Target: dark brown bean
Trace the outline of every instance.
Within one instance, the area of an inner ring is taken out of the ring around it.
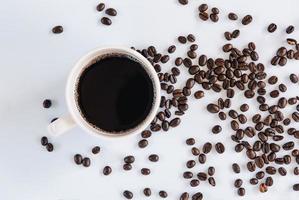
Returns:
[[[215,144],[215,148],[217,152],[217,153],[221,154],[225,152],[225,146],[221,143],[219,142]]]
[[[74,155],[74,162],[78,165],[82,164],[83,159],[82,155],[78,154]]]
[[[112,172],[112,168],[109,166],[105,166],[103,169],[103,174],[106,176],[110,175]]]
[[[231,20],[237,20],[238,18],[237,14],[231,12],[231,13],[228,14],[228,18]]]
[[[105,10],[105,13],[110,16],[116,16],[117,15],[117,11],[113,8],[109,8]]]
[[[101,19],[101,23],[105,25],[110,26],[112,23],[111,19],[110,19],[107,17],[102,17]]]
[[[268,27],[268,29],[267,27],[268,32],[272,33],[276,31],[277,27],[278,26],[274,23],[271,23]]]
[[[247,25],[251,23],[253,19],[251,15],[246,15],[242,20],[242,24],[245,25]]]
[[[105,4],[103,3],[99,3],[101,4],[98,4],[96,8],[98,12],[99,11],[100,12],[104,10],[105,8]]]
[[[288,26],[286,29],[286,33],[288,34],[292,34],[290,33],[294,32],[295,28],[293,25]]]

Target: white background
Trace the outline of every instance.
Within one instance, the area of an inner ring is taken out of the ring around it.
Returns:
[[[183,117],[181,126],[166,133],[157,133],[151,138],[149,147],[140,151],[137,147],[139,135],[114,141],[93,137],[78,129],[72,130],[71,133],[58,138],[49,138],[55,144],[55,151],[49,154],[40,144],[40,136],[47,135],[46,126],[53,117],[62,116],[67,112],[64,97],[64,88],[68,73],[76,61],[83,55],[94,48],[109,45],[135,46],[139,48],[155,45],[159,50],[165,53],[168,46],[175,43],[178,35],[192,33],[197,36],[199,47],[198,54],[204,53],[212,57],[222,56],[221,45],[226,44],[222,33],[228,30],[241,29],[241,37],[231,42],[241,48],[251,41],[255,41],[262,62],[266,63],[267,73],[278,75],[282,82],[289,84],[288,75],[292,72],[299,74],[298,62],[292,61],[284,68],[270,66],[269,61],[278,47],[285,44],[285,28],[291,23],[299,29],[299,1],[295,0],[274,1],[270,0],[253,0],[247,1],[233,0],[219,1],[215,0],[205,1],[211,6],[219,6],[221,20],[216,24],[198,20],[197,6],[204,1],[194,0],[187,6],[178,5],[177,0],[105,0],[106,6],[118,9],[118,16],[113,18],[113,25],[107,28],[98,22],[104,13],[98,13],[95,8],[99,1],[95,0],[84,1],[80,0],[29,0],[25,1],[9,0],[1,0],[0,13],[0,176],[0,199],[11,200],[94,200],[105,199],[109,200],[122,199],[121,192],[126,189],[133,191],[136,199],[146,199],[141,192],[144,187],[152,188],[153,196],[148,199],[159,199],[157,194],[160,189],[168,191],[169,199],[177,199],[182,192],[187,191],[191,193],[202,191],[207,200],[239,199],[233,186],[233,180],[239,177],[243,179],[247,195],[241,199],[274,200],[285,198],[292,200],[298,199],[298,193],[291,190],[292,185],[299,182],[299,177],[291,176],[294,162],[288,170],[289,175],[285,177],[274,176],[275,185],[265,194],[258,193],[257,187],[248,183],[249,178],[254,176],[246,171],[244,154],[236,154],[233,150],[234,146],[230,139],[232,132],[228,127],[228,122],[219,122],[217,117],[208,113],[205,109],[208,102],[215,101],[219,96],[207,91],[205,99],[198,101],[191,98],[189,112]],[[195,171],[206,171],[209,166],[215,166],[217,186],[213,188],[206,183],[201,183],[199,188],[190,188],[187,181],[181,178],[185,169],[184,162],[192,158],[190,148],[184,145],[185,139],[191,136],[197,138],[197,147],[208,141],[216,142],[221,141],[226,144],[226,152],[221,156],[213,152],[208,155],[207,165],[197,165]],[[241,16],[250,13],[255,17],[253,23],[245,27],[240,25],[240,21],[234,22],[228,20],[226,16],[229,11],[234,11]],[[90,169],[75,165],[72,160],[75,152],[91,157],[92,163]],[[125,173],[122,169],[122,158],[130,153],[137,157],[132,171]],[[232,173],[231,166],[232,162],[241,162],[242,174],[237,175]],[[59,24],[63,25],[65,31],[59,35],[51,34],[51,27]],[[211,134],[211,127],[218,122],[225,129],[218,135]],[[42,108],[42,101],[45,97],[53,99],[53,107],[47,110]],[[105,165],[111,165],[113,169],[112,175],[106,178],[100,173]],[[278,30],[272,34],[266,33],[266,26],[272,22],[278,23]],[[160,163],[150,163],[146,157],[151,153],[159,153]],[[94,156],[89,152],[94,145],[100,145],[102,149],[100,155]],[[141,176],[139,170],[143,167],[148,167],[153,171],[149,177]],[[298,95],[298,85],[290,85],[287,96]],[[187,46],[178,45],[178,50],[175,55],[180,56],[185,53]],[[232,101],[236,108],[245,100],[240,96]],[[188,75],[183,69],[178,87]],[[172,61],[163,68],[170,69]],[[246,100],[253,108],[255,102]],[[294,37],[298,36],[298,30],[291,35]],[[200,89],[197,85],[195,89]]]

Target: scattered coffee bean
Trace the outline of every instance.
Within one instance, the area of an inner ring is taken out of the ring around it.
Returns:
[[[208,10],[208,5],[206,4],[201,4],[198,8],[199,13],[200,12],[204,12]]]
[[[213,186],[216,186],[216,182],[214,178],[213,177],[209,177],[208,180],[209,184]]]
[[[182,5],[187,5],[188,4],[188,0],[178,0],[178,2]]]
[[[209,176],[213,176],[215,173],[215,168],[211,166],[211,167],[208,168],[208,174]]]
[[[261,183],[259,187],[259,191],[262,193],[264,193],[268,191],[268,188],[266,184],[265,183]]]
[[[193,173],[189,171],[187,171],[183,173],[183,177],[186,179],[191,179],[193,177]]]
[[[159,196],[162,198],[167,198],[168,195],[166,191],[162,190],[160,191],[159,192]]]
[[[78,165],[82,164],[83,160],[83,159],[82,155],[78,154],[77,154],[75,155],[74,156],[74,162]],[[85,162],[86,162],[86,161],[85,160]]]
[[[295,27],[291,25],[286,28],[286,33],[289,34],[293,33],[295,29]]]
[[[91,163],[90,158],[86,157],[84,159],[83,157],[82,164],[84,167],[89,167]]]
[[[231,20],[235,20],[234,21],[238,19],[238,18],[237,14],[231,12],[231,13],[228,14],[228,18]]]
[[[43,107],[46,108],[50,108],[52,104],[52,101],[49,99],[45,99],[43,102]]]
[[[267,27],[268,32],[272,33],[276,31],[277,27],[278,26],[274,23],[271,23],[268,27],[268,29]]]
[[[189,138],[186,140],[186,144],[191,146],[195,144],[195,139],[193,138]]]
[[[158,162],[159,160],[159,156],[156,154],[152,154],[147,158],[152,162]]]
[[[223,144],[219,142],[220,143],[216,143],[215,146],[216,151],[220,154],[224,153],[225,149],[224,145]]]
[[[200,154],[198,157],[198,159],[199,163],[204,164],[206,161],[206,155],[204,154]]]
[[[98,12],[99,11],[100,12],[104,10],[105,8],[105,4],[103,3],[99,3],[101,4],[98,4],[96,8]]]
[[[253,19],[251,15],[246,15],[242,20],[242,24],[245,25],[247,25],[251,23]]]
[[[63,27],[59,25],[57,26],[56,26],[52,28],[52,32],[55,34],[61,34],[63,31]]]
[[[294,83],[298,83],[299,79],[297,75],[295,74],[290,74],[290,78],[289,76],[291,82]]]
[[[179,36],[178,39],[178,41],[182,44],[186,44],[187,40],[187,38],[183,36]]]
[[[98,154],[100,151],[100,147],[98,146],[96,146],[92,148],[92,153],[94,154]]]
[[[234,183],[234,185],[236,188],[240,188],[242,186],[243,182],[241,179],[236,179]]]
[[[203,198],[203,194],[200,192],[198,192],[193,195],[192,196],[192,200],[202,200]]]
[[[113,8],[108,8],[105,12],[107,15],[112,16],[116,16],[117,15],[117,11]]]
[[[124,159],[124,162],[130,164],[134,163],[135,161],[135,157],[131,155],[128,155],[130,156],[126,156]]]
[[[294,184],[293,187],[294,192],[295,191],[299,191],[299,184]]]
[[[138,142],[138,146],[141,148],[146,148],[144,147],[148,146],[148,141],[145,139],[143,139]]]
[[[54,149],[54,147],[52,143],[48,143],[46,146],[46,148],[48,152],[52,152]]]
[[[123,165],[123,169],[126,171],[128,171],[132,169],[132,165],[128,163],[126,163]]]
[[[193,41],[194,43],[196,39],[194,35],[193,34],[189,34],[187,37],[187,39],[188,41],[193,43]]]
[[[141,174],[144,175],[149,175],[151,173],[150,169],[146,168],[142,168],[141,170]]]
[[[238,195],[240,196],[244,196],[245,194],[245,189],[243,188],[239,188],[238,191]]]
[[[180,199],[181,200],[189,200],[189,193],[185,192],[181,194]]]
[[[212,144],[209,142],[205,143],[203,146],[203,150],[202,150],[204,154],[208,154],[212,149]]]
[[[46,146],[48,143],[48,138],[45,136],[44,135],[41,139],[41,142],[42,146]]]
[[[151,196],[151,189],[149,188],[144,188],[143,193],[144,195],[148,197]]]
[[[110,19],[107,17],[102,17],[101,19],[101,23],[105,25],[110,26],[112,23],[111,19]]]
[[[112,168],[109,166],[105,166],[103,169],[103,173],[106,177],[107,176],[112,173]]]
[[[126,190],[123,192],[123,196],[127,199],[132,199],[133,197],[133,193],[130,191]]]
[[[237,163],[233,163],[235,164],[232,164],[232,168],[234,172],[238,174],[239,172],[240,174],[240,167]]]
[[[210,113],[218,113],[220,109],[218,105],[214,104],[208,104],[207,109]]]

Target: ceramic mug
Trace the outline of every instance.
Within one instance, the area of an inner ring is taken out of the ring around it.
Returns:
[[[160,82],[156,73],[153,67],[149,61],[139,53],[129,48],[121,47],[111,47],[107,48],[102,48],[96,49],[90,52],[81,58],[75,65],[71,71],[68,78],[65,92],[65,96],[69,114],[64,117],[62,117],[49,124],[48,128],[48,132],[53,136],[57,136],[61,135],[76,126],[80,127],[87,132],[93,135],[97,136],[101,136],[116,137],[135,134],[135,133],[139,133],[145,129],[151,122],[154,118],[156,114],[159,107],[160,101]],[[154,96],[153,101],[152,107],[149,113],[143,121],[137,126],[131,129],[122,132],[118,134],[106,132],[94,127],[87,122],[79,111],[76,96],[76,86],[81,75],[85,68],[89,66],[92,61],[111,54],[113,54],[130,57],[138,61],[148,74],[152,81],[153,85]]]

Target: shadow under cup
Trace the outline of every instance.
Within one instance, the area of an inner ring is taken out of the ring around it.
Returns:
[[[154,107],[157,107],[157,90],[153,74],[144,63],[132,55],[117,53],[109,53],[97,57],[91,60],[81,71],[76,81],[75,94],[76,106],[81,116],[87,124],[98,132],[104,133],[110,135],[125,135],[141,128],[153,118]]]

